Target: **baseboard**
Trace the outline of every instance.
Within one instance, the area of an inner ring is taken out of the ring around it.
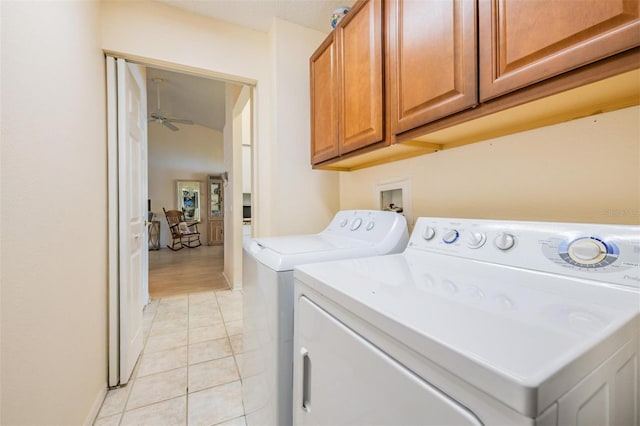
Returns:
[[[230,290],[233,291],[237,291],[242,290],[242,285],[240,284],[233,286],[229,279],[223,270],[222,274],[226,281]]]
[[[107,384],[105,383],[103,387],[97,396],[83,424],[86,426],[90,426],[94,424],[96,420],[105,398],[107,393]]]

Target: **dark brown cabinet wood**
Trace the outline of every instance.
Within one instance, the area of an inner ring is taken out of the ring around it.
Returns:
[[[316,51],[310,60],[311,113],[311,163],[316,164],[337,157],[339,153],[338,118],[337,108],[338,104],[338,83],[336,49],[336,45],[333,32]]]
[[[480,68],[480,100],[484,101],[507,93],[640,45],[640,3],[636,0],[592,0],[570,1],[547,0],[525,1],[491,0],[479,0]]]
[[[343,154],[383,141],[384,135],[383,52],[383,41],[382,0],[365,0],[356,4],[335,30],[338,48],[339,92],[340,153]]]
[[[389,0],[387,10],[387,16],[389,40],[389,73],[391,121],[392,134],[398,134],[424,124],[477,105],[477,84],[476,5],[475,1],[459,0],[428,2],[417,0]]]

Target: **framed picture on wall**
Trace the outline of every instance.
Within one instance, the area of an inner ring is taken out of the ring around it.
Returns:
[[[200,181],[177,181],[177,189],[178,209],[184,212],[185,219],[188,221],[200,221]]]

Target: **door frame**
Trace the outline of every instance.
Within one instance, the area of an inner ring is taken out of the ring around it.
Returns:
[[[114,337],[119,335],[120,321],[117,303],[120,293],[119,270],[119,251],[118,222],[119,215],[118,192],[118,184],[117,120],[112,122],[108,117],[116,117],[117,107],[116,101],[117,97],[117,82],[114,75],[110,75],[108,70],[110,58],[120,58],[132,63],[201,77],[221,80],[228,83],[249,86],[252,100],[251,144],[252,150],[252,211],[258,211],[258,166],[256,144],[257,113],[256,90],[257,82],[256,80],[170,62],[113,51],[103,50],[107,71],[106,79],[107,103],[107,126],[108,132],[107,141],[108,195],[108,294],[109,298],[108,315],[108,323],[109,327],[108,336],[108,387],[115,387],[119,385],[119,370],[120,350],[119,339]],[[257,221],[254,221],[254,236],[257,228]],[[145,301],[149,302],[148,288]]]

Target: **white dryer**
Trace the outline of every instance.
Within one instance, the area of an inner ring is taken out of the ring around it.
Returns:
[[[295,268],[294,399],[294,425],[481,425],[638,425],[640,404],[638,355],[640,351],[640,227],[630,226],[419,218],[406,250],[400,254],[305,265]]]
[[[294,300],[293,267],[300,264],[401,252],[405,249],[409,238],[405,217],[393,212],[366,210],[339,211],[328,226],[318,234],[249,239],[245,241],[243,261],[244,335],[243,339],[244,351],[241,366],[243,400],[248,425],[275,425],[284,426],[292,423],[293,316]]]

